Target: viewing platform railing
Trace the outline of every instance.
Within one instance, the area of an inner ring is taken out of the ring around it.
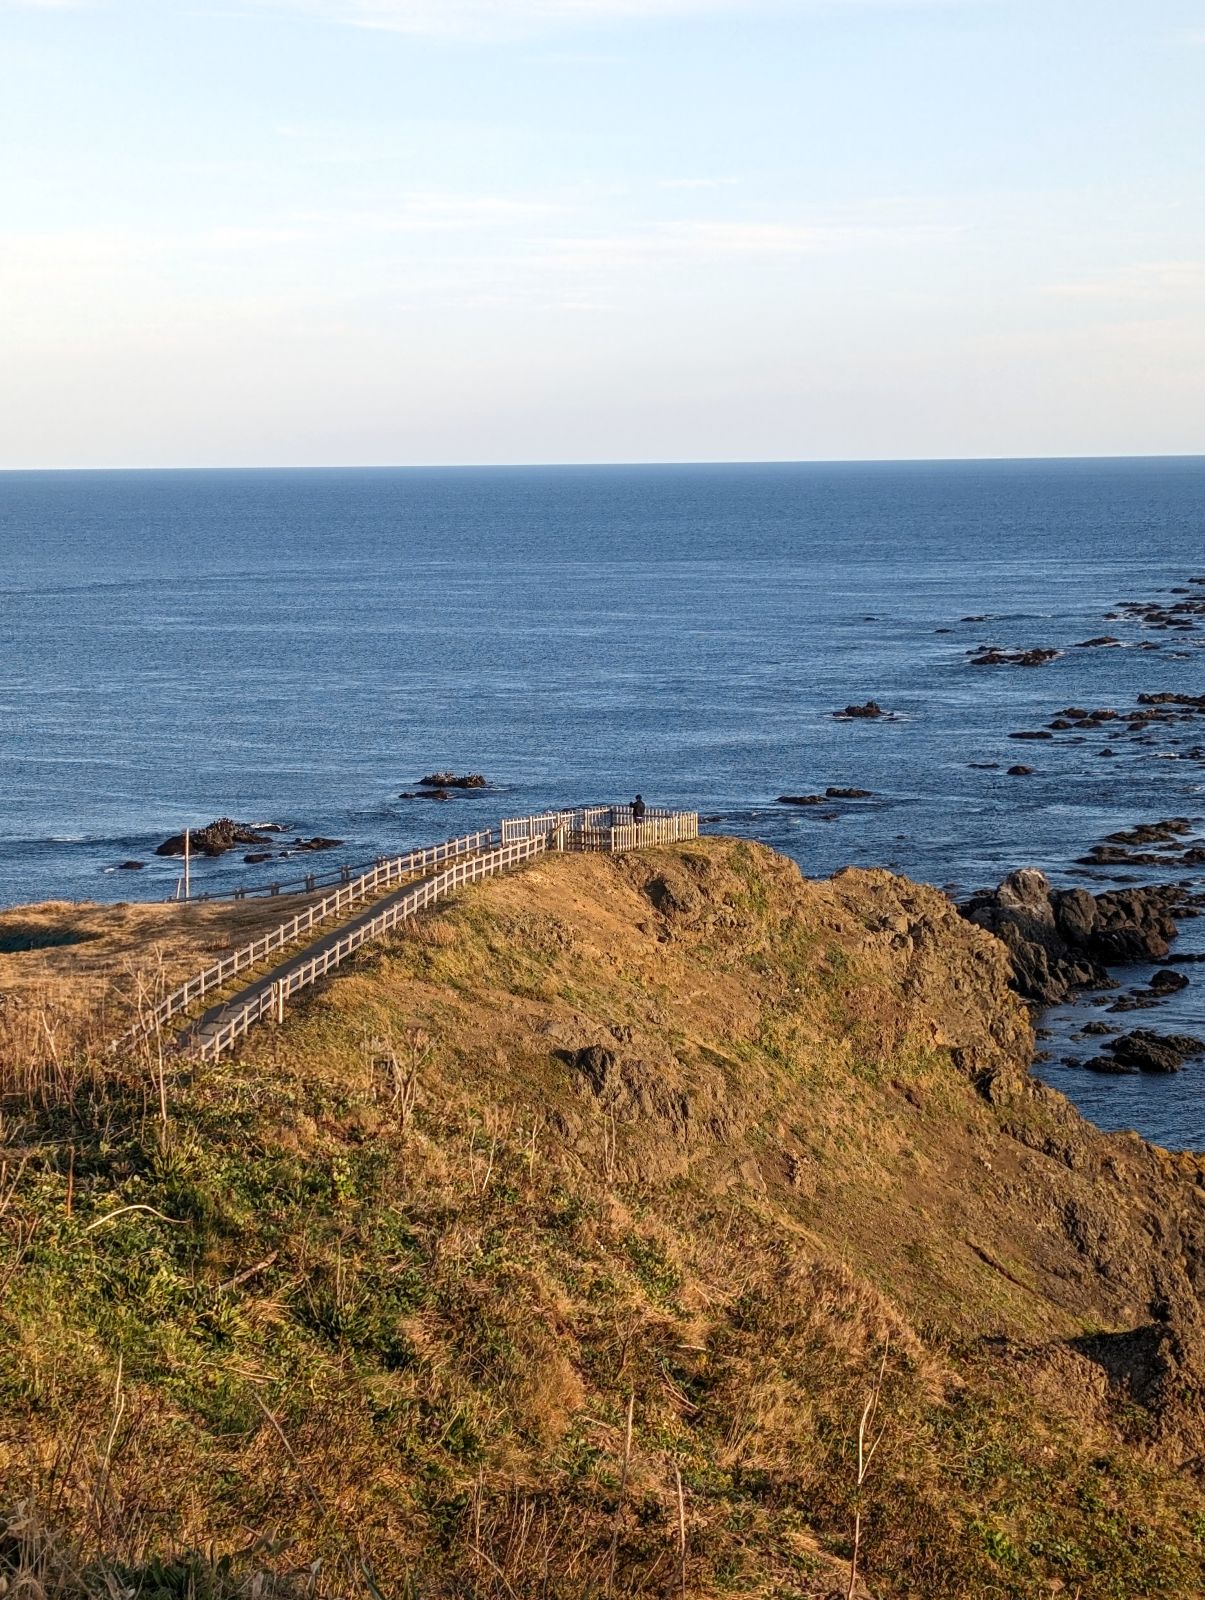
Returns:
[[[309,961],[297,966],[278,981],[257,994],[213,1032],[197,1039],[187,1052],[192,1058],[203,1061],[214,1060],[233,1046],[262,1018],[273,1015],[282,1021],[286,999],[323,977],[366,943],[385,934],[431,904],[467,884],[513,868],[549,851],[548,835],[541,835],[502,846],[486,855],[459,863],[416,887],[412,892],[383,910],[379,916],[350,931],[344,938]]]
[[[327,897],[302,909],[295,916],[189,979],[142,1016],[137,1024],[113,1044],[115,1048],[159,1028],[208,993],[227,983],[230,979],[282,949],[329,918],[351,908],[380,891],[450,860],[478,854],[494,845],[495,830],[484,830],[387,860],[383,860]]]
[[[255,991],[216,1028],[185,1043],[188,1055],[210,1061],[234,1045],[260,1018],[273,1013],[282,1019],[285,1000],[332,970],[355,951],[466,884],[504,872],[550,852],[571,851],[613,853],[683,842],[699,837],[698,814],[648,809],[640,821],[633,819],[631,807],[591,807],[505,820],[499,826],[378,863],[374,868],[192,978],[168,995],[110,1047],[115,1050],[151,1035],[205,996],[318,926],[377,892],[441,866],[440,870],[307,961],[300,961],[274,983]]]

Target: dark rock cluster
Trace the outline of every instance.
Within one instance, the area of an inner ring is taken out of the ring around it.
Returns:
[[[189,842],[190,852],[195,856],[220,857],[238,846],[262,846],[277,843],[276,837],[286,830],[279,824],[250,825],[227,818],[220,818],[202,828],[190,830]],[[345,841],[318,835],[308,838],[290,839],[279,854],[283,858],[299,853],[317,852],[337,848]],[[166,839],[156,850],[156,855],[182,857],[185,852],[185,837],[182,833]],[[254,864],[272,859],[273,851],[258,849],[243,856],[244,862]]]
[[[1178,929],[1173,914],[1186,904],[1186,892],[1174,886],[1123,889],[1095,895],[1081,889],[1054,890],[1040,870],[1024,869],[1010,874],[997,889],[978,893],[961,909],[968,919],[998,936],[1011,952],[1015,987],[1026,997],[1046,1005],[1061,1002],[1078,989],[1112,986],[1107,968],[1112,965],[1164,962]]]
[[[1167,1074],[1179,1071],[1185,1061],[1205,1054],[1205,1041],[1190,1035],[1160,1034],[1142,1028],[1109,1040],[1103,1048],[1108,1053],[1082,1063],[1090,1071],[1121,1075],[1141,1072]]]
[[[1205,600],[1194,597],[1166,604],[1155,601],[1122,601],[1109,616],[1110,620],[1119,617],[1126,617],[1154,630],[1163,631],[1175,630],[1192,631],[1196,625],[1194,618],[1205,617]],[[1175,591],[1186,595],[1191,593],[1186,587]],[[1200,580],[1195,578],[1188,581],[1195,584]]]
[[[238,845],[259,845],[273,842],[272,836],[282,831],[278,825],[272,824],[255,826],[223,817],[201,828],[190,830],[189,847],[193,854],[215,857],[223,855]],[[155,853],[160,856],[183,856],[185,852],[185,835],[181,833],[169,838],[158,846]]]
[[[833,713],[834,719],[843,720],[876,719],[889,715],[875,700],[870,700],[864,703],[847,705],[844,709]]]
[[[822,793],[791,795],[785,794],[777,797],[777,803],[795,806],[818,806],[834,800],[858,800],[872,798],[872,791],[849,787],[830,786]]]
[[[1187,987],[1189,980],[1181,973],[1169,968],[1161,968],[1152,977],[1147,985],[1120,996],[1109,1005],[1108,1010],[1114,1013],[1153,1009],[1173,994]]]
[[[419,780],[419,787],[430,789],[459,789],[463,790],[482,789],[487,787],[487,780],[482,774],[476,773],[458,775],[450,771],[446,771],[425,776]]]
[[[1175,735],[1178,726],[1205,719],[1205,696],[1164,691],[1137,695],[1135,709],[1122,712],[1112,707],[1091,708],[1080,706],[1069,706],[1055,712],[1044,728],[1023,730],[1010,733],[1012,739],[1049,741],[1064,735],[1071,735],[1071,742],[1079,742],[1107,728],[1111,745],[1097,752],[1100,756],[1117,756],[1127,747],[1154,744],[1159,735]],[[1175,748],[1175,737],[1169,740],[1173,747],[1162,752],[1164,759],[1191,760],[1205,765],[1205,746]]]
[[[973,666],[993,666],[1012,665],[1028,667],[1041,666],[1059,657],[1063,653],[1054,647],[1035,647],[1026,649],[1008,650],[995,647],[981,647],[974,651],[968,651]]]
[[[402,791],[397,798],[408,800],[423,800],[446,801],[452,799],[452,790],[482,790],[488,787],[486,778],[480,773],[458,775],[450,770],[427,775],[419,779],[417,791]]]
[[[1141,825],[1131,829],[1116,831],[1094,846],[1080,859],[1080,864],[1094,866],[1156,866],[1165,868],[1173,865],[1190,866],[1205,864],[1205,842],[1196,836],[1194,819],[1179,817]]]

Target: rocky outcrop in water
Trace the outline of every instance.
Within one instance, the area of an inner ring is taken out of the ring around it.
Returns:
[[[487,781],[482,774],[476,773],[460,775],[448,771],[425,776],[419,780],[419,787],[430,789],[459,789],[464,790],[483,789],[487,787]]]
[[[777,803],[795,806],[819,806],[835,800],[860,800],[874,797],[872,791],[851,787],[830,786],[822,793],[792,795],[786,794],[777,797]]]
[[[987,647],[968,653],[971,657],[970,664],[974,666],[1000,666],[1009,665],[1032,667],[1044,665],[1060,656],[1062,652],[1055,648],[1043,647],[1015,650],[1008,650],[995,647]]]
[[[1192,866],[1205,863],[1205,841],[1196,837],[1194,820],[1180,817],[1168,819],[1110,833],[1101,843],[1095,844],[1079,862],[1084,865],[1169,866],[1178,864]]]
[[[874,699],[861,704],[851,704],[839,711],[833,712],[833,717],[838,720],[871,720],[885,717],[889,714]]]
[[[1167,1074],[1178,1072],[1187,1060],[1205,1054],[1205,1041],[1189,1035],[1156,1033],[1145,1029],[1139,1029],[1110,1040],[1103,1047],[1108,1054],[1083,1063],[1089,1070],[1114,1074],[1150,1073]]]
[[[1064,1001],[1074,990],[1110,985],[1108,966],[1165,961],[1178,928],[1173,913],[1187,906],[1187,893],[1176,886],[1135,887],[1094,895],[1082,889],[1055,890],[1040,870],[1022,869],[1009,875],[996,889],[975,895],[962,909],[967,919],[995,934],[1006,945],[1012,959],[1015,987],[1027,998],[1049,1005]]]
[[[276,825],[251,825],[223,817],[201,828],[190,830],[190,849],[193,854],[214,857],[220,856],[239,845],[259,845],[273,842],[272,836],[282,830]],[[154,852],[159,856],[183,856],[185,852],[185,835],[180,833],[165,840]]]
[[[1124,615],[1150,628],[1161,631],[1175,630],[1192,631],[1196,626],[1194,618],[1205,616],[1205,601],[1192,598],[1165,605],[1159,602],[1122,602],[1111,615]],[[1187,589],[1176,592],[1188,593]]]

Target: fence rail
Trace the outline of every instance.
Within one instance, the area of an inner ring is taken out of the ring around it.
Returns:
[[[256,1022],[273,1013],[282,1019],[284,1003],[292,994],[316,982],[366,943],[386,933],[437,900],[468,884],[510,869],[549,851],[549,836],[545,834],[503,845],[487,854],[460,863],[416,887],[414,891],[350,933],[310,961],[300,965],[253,998],[217,1031],[197,1041],[190,1054],[202,1061],[213,1060],[232,1047]]]
[[[263,1017],[273,1013],[282,1020],[286,999],[328,973],[358,949],[464,885],[504,872],[549,852],[574,851],[614,853],[686,841],[699,837],[698,814],[650,809],[636,822],[629,807],[585,807],[503,821],[497,829],[484,830],[382,862],[356,879],[187,981],[163,1000],[110,1048],[131,1044],[159,1029],[203,997],[327,920],[381,890],[441,866],[445,867],[307,961],[300,961],[275,982],[251,994],[218,1028],[187,1041],[184,1048],[196,1059],[213,1060],[235,1044]]]
[[[583,833],[634,823],[631,806],[598,806],[577,808],[506,820],[501,823],[501,842],[505,843],[546,832],[551,833],[563,828],[571,839]],[[671,819],[685,819],[695,814],[648,808],[645,812],[642,827],[648,828]],[[642,842],[653,843],[651,833],[646,840],[642,834]],[[571,849],[578,847],[570,843],[565,847]],[[697,816],[695,816],[695,833],[697,837]]]
[[[493,846],[496,837],[493,830],[485,830],[382,861],[329,896],[303,909],[290,919],[189,979],[143,1016],[113,1047],[127,1044],[158,1029],[207,994],[289,944],[324,921],[370,897],[380,889],[391,887],[406,878],[429,870],[449,859],[476,854]]]

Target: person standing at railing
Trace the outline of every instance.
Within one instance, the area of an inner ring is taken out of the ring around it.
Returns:
[[[646,806],[641,794],[637,793],[631,805],[632,818],[635,829],[635,842],[638,846],[641,841],[642,828],[646,813]]]

